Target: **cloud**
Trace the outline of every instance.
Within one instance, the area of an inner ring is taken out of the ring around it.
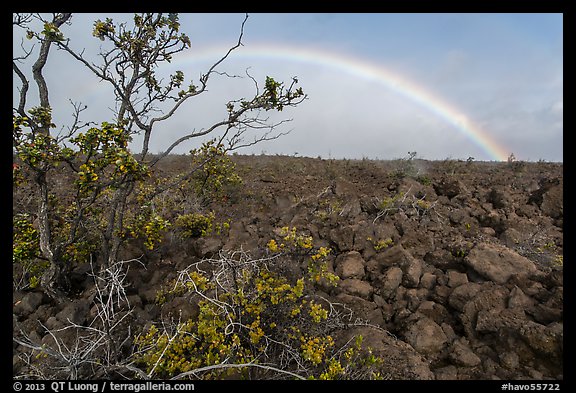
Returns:
[[[442,16],[314,14],[253,14],[247,22],[244,40],[245,46],[254,45],[263,40],[271,45],[314,46],[393,70],[448,104],[521,158],[525,156],[555,160],[562,157],[563,99],[562,37],[546,33],[558,28],[531,24],[523,26],[522,35],[517,30],[521,16],[515,16],[512,24],[506,15],[456,15]],[[478,159],[490,159],[475,143],[434,111],[391,90],[381,83],[317,64],[275,59],[231,57],[219,69],[244,76],[245,68],[262,84],[267,74],[285,82],[297,75],[309,99],[297,108],[287,108],[280,114],[265,113],[273,120],[294,119],[279,131],[293,130],[289,135],[246,151],[308,155],[312,156],[392,158],[405,156],[408,151],[417,151],[419,155],[431,159],[474,156]],[[53,51],[46,67],[55,122],[60,126],[71,122],[69,99],[90,105],[82,119],[100,122],[112,118],[113,94],[109,84],[99,81],[85,68],[60,51]],[[208,92],[186,103],[172,119],[159,125],[151,141],[153,151],[165,150],[172,140],[192,130],[205,128],[226,116],[225,104],[228,100],[250,97],[255,91],[250,79],[217,77],[210,81]],[[192,52],[220,45],[234,45],[244,14],[191,14],[181,16],[182,28],[192,39]],[[63,28],[77,51],[86,48],[86,55],[98,52],[101,42],[90,35],[93,20],[110,16],[116,20],[129,19],[129,15],[77,14],[71,25]],[[185,63],[186,84],[192,79],[196,81],[210,63]],[[13,39],[14,54],[20,51],[20,41],[16,34]],[[493,17],[499,31],[485,31]],[[196,142],[183,145],[179,152],[188,152]],[[463,24],[467,29],[459,36],[454,35]],[[34,96],[35,85],[31,79],[31,96]],[[176,69],[161,71],[165,77]],[[18,92],[14,88],[13,101],[17,102]],[[550,35],[556,44],[548,44]]]
[[[563,117],[563,100],[561,100],[554,102],[550,107],[550,111],[553,115],[558,116],[561,118]]]

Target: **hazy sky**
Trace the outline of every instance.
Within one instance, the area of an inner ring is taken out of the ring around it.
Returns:
[[[392,159],[407,156],[407,151],[416,151],[421,158],[436,160],[473,157],[479,160],[505,159],[511,153],[523,160],[563,161],[563,14],[431,13],[392,14],[380,13],[274,14],[250,13],[244,34],[243,45],[219,69],[228,73],[243,75],[246,68],[262,83],[266,75],[288,82],[295,75],[310,98],[296,108],[287,109],[276,119],[293,118],[282,130],[292,133],[277,140],[257,145],[242,153],[295,154],[307,156]],[[54,50],[46,67],[55,119],[59,126],[70,122],[70,99],[88,104],[85,120],[111,120],[111,90],[63,52]],[[187,82],[195,80],[236,41],[244,14],[180,14],[181,30],[191,38],[192,46],[163,72],[183,71]],[[176,138],[193,129],[202,129],[226,117],[226,101],[251,96],[254,92],[250,79],[217,77],[212,80],[206,97],[189,100],[176,117],[156,130],[152,142],[152,151],[162,151]],[[71,25],[61,28],[75,49],[86,48],[86,54],[97,52],[101,42],[91,35],[93,20],[111,17],[115,20],[128,19],[130,15],[76,14]],[[20,52],[20,31],[15,31],[13,45],[15,54]],[[178,152],[186,152],[197,145],[198,140],[182,147]]]

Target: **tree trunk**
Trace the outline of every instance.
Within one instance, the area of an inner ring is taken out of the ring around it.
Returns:
[[[38,215],[39,235],[39,244],[42,255],[49,260],[50,265],[41,277],[41,285],[46,294],[56,301],[61,303],[66,297],[66,292],[62,289],[68,289],[68,285],[64,282],[66,278],[64,274],[64,267],[60,251],[54,249],[51,237],[51,228],[49,220],[48,193],[48,187],[45,171],[41,171],[36,178],[36,182],[40,190]]]
[[[62,263],[60,256],[60,252],[55,252],[51,232],[52,229],[49,220],[49,210],[47,172],[49,168],[49,164],[46,163],[37,171],[35,180],[38,187],[39,195],[38,217],[39,227],[40,249],[44,257],[49,260],[50,266],[42,277],[41,284],[46,293],[56,301],[60,301],[64,298],[64,294],[61,289]],[[40,103],[40,106],[49,110],[50,108],[48,89],[45,79],[42,72],[48,58],[50,47],[52,43],[51,39],[47,38],[41,42],[41,45],[38,58],[32,67],[33,76],[38,86]],[[53,24],[58,28],[71,18],[71,14],[61,14],[54,17]],[[46,135],[50,135],[50,128],[49,124],[38,124],[35,131]]]

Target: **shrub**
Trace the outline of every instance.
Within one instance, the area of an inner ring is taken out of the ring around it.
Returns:
[[[292,252],[301,249],[307,252],[312,249],[313,245],[312,242],[313,240],[311,236],[306,236],[301,234],[297,234],[297,230],[295,226],[291,228],[286,226],[281,228],[280,232],[280,236],[282,236],[284,241],[292,248]],[[279,246],[284,249],[284,242]]]
[[[175,226],[180,236],[185,239],[188,238],[196,238],[205,236],[212,231],[215,216],[213,212],[210,212],[207,216],[200,213],[193,213],[181,215],[178,216],[175,221]]]
[[[330,286],[336,286],[339,279],[338,276],[328,271],[327,256],[333,251],[329,248],[321,247],[315,250],[312,237],[298,232],[296,227],[291,227],[286,226],[279,229],[278,233],[280,245],[273,239],[268,242],[268,250],[274,252],[278,252],[294,261],[303,258],[308,258],[307,263],[307,268],[308,278],[311,282],[328,284]]]
[[[437,201],[431,202],[426,200],[424,195],[420,197],[410,193],[411,187],[405,192],[399,192],[395,195],[391,197],[386,197],[374,204],[379,210],[373,222],[375,222],[380,218],[386,216],[391,213],[395,213],[401,211],[411,217],[415,217],[416,219],[420,219],[434,212],[439,219],[443,218],[435,209]]]
[[[136,348],[134,363],[143,370],[148,378],[189,378],[218,379],[226,377],[245,379],[283,378],[346,379],[359,373],[368,378],[377,378],[377,358],[361,355],[360,346],[349,342],[338,348],[332,335],[334,331],[353,325],[351,310],[313,294],[304,277],[292,282],[274,270],[278,265],[287,262],[280,253],[254,260],[247,252],[237,251],[231,253],[221,252],[218,259],[207,259],[193,264],[181,272],[171,287],[163,293],[164,299],[185,294],[198,303],[199,313],[198,318],[170,323],[163,323],[161,328],[154,324],[134,340]],[[207,277],[205,271],[211,271],[211,280]]]
[[[432,184],[432,181],[430,177],[425,175],[418,175],[416,179],[420,184],[428,186]]]
[[[14,267],[20,266],[22,272],[19,286],[29,286],[33,288],[39,284],[41,275],[49,265],[47,261],[37,258],[40,254],[39,237],[38,231],[34,227],[28,214],[22,213],[13,216],[13,261]]]
[[[516,245],[515,250],[524,256],[537,263],[542,268],[563,269],[563,255],[561,247],[558,247],[554,241],[541,234],[533,234],[526,240],[520,242]]]
[[[314,212],[314,216],[323,221],[335,215],[339,215],[342,211],[342,207],[339,200],[333,200],[321,199],[318,203],[318,208]]]
[[[192,177],[191,186],[197,196],[201,197],[207,201],[222,200],[228,199],[227,191],[231,188],[235,187],[241,184],[242,180],[235,170],[236,166],[227,154],[223,144],[217,144],[215,138],[203,144],[200,148],[190,151],[192,158],[192,167],[198,168]]]
[[[140,212],[136,214],[133,222],[126,226],[126,231],[134,238],[143,238],[145,247],[150,250],[154,249],[155,245],[161,242],[165,232],[171,226],[170,222],[159,215],[150,203],[144,205],[140,207]]]
[[[367,240],[371,242],[373,246],[376,251],[380,251],[389,247],[393,244],[393,240],[390,238],[383,239],[375,241],[372,237],[368,237]]]

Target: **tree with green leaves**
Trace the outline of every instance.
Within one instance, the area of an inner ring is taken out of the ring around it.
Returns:
[[[295,77],[288,85],[267,76],[262,89],[253,77],[246,73],[254,83],[254,94],[250,97],[226,101],[221,121],[208,126],[191,130],[172,142],[162,154],[149,154],[151,135],[163,132],[167,121],[205,92],[214,77],[227,77],[219,68],[241,45],[248,14],[241,24],[237,41],[195,81],[187,82],[183,71],[175,71],[166,81],[158,76],[158,70],[180,53],[191,49],[189,36],[181,32],[178,14],[135,14],[130,23],[118,23],[109,18],[94,21],[92,35],[103,42],[100,51],[96,56],[74,49],[71,37],[66,36],[66,26],[74,22],[70,13],[57,13],[49,16],[42,14],[13,14],[13,29],[25,29],[27,38],[36,44],[13,57],[13,68],[19,91],[19,100],[14,104],[13,119],[14,187],[29,187],[35,214],[14,216],[18,221],[13,228],[25,228],[28,232],[15,234],[14,246],[19,252],[17,262],[35,266],[34,283],[57,301],[64,299],[69,289],[67,278],[72,262],[89,260],[102,270],[117,262],[123,247],[132,236],[144,236],[151,247],[160,239],[158,233],[171,224],[156,211],[152,202],[136,215],[130,208],[136,204],[139,189],[148,177],[156,164],[184,142],[208,136],[213,138],[196,157],[187,172],[147,189],[146,197],[149,201],[194,179],[200,173],[213,173],[204,169],[233,150],[283,135],[278,129],[285,121],[270,122],[264,113],[296,106],[307,98]],[[57,132],[53,119],[53,109],[49,97],[49,88],[44,71],[52,55],[72,57],[80,67],[86,67],[95,78],[105,82],[112,90],[115,109],[109,120],[100,124],[82,121],[81,116],[86,107],[80,103],[73,103],[72,122],[65,132]],[[31,67],[33,79],[38,88],[38,105],[30,107],[30,80],[22,66],[35,55],[36,59]],[[54,181],[62,166],[75,175],[64,186]],[[249,130],[257,130],[258,136],[246,143],[243,137]],[[133,153],[131,143],[136,134],[143,140]],[[55,54],[50,51],[55,47],[60,50]]]

